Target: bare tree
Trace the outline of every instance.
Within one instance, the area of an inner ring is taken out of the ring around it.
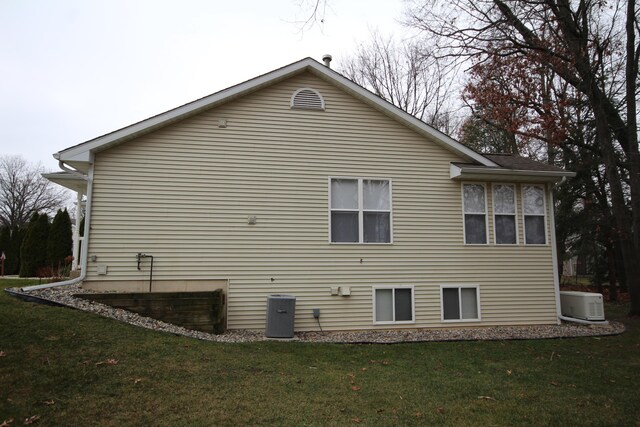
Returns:
[[[0,221],[3,226],[14,227],[23,227],[29,220],[33,213],[40,212],[49,214],[54,212],[65,204],[67,193],[65,189],[56,189],[49,181],[41,176],[45,169],[39,164],[30,164],[20,156],[0,156]]]
[[[449,61],[435,57],[428,52],[423,42],[410,41],[398,45],[391,36],[386,38],[374,31],[370,41],[360,44],[354,55],[341,64],[340,70],[345,76],[410,114],[446,133],[452,133],[456,126],[454,122],[454,102],[458,94],[455,85],[456,80],[453,76],[457,70]]]
[[[502,0],[414,0],[408,11],[408,24],[425,32],[436,41],[441,57],[470,58],[477,62],[484,62],[493,55],[517,58],[526,58],[539,66],[548,67],[556,75],[584,95],[593,114],[596,132],[595,137],[601,153],[610,193],[613,215],[620,239],[631,299],[631,314],[640,316],[640,158],[638,147],[637,109],[638,67],[640,52],[637,37],[640,27],[635,0],[598,1],[594,0],[516,0],[507,2]],[[628,204],[631,208],[632,218],[630,222],[627,214]]]
[[[327,13],[327,8],[330,7],[327,0],[298,0],[298,6],[303,17],[297,18],[291,22],[299,27],[300,33],[304,33],[304,31],[309,30],[316,26],[324,27],[324,25]]]

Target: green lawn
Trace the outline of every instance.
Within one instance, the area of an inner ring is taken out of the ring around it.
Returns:
[[[84,312],[23,302],[2,292],[0,299],[0,422],[14,418],[12,425],[22,425],[27,417],[38,416],[37,425],[241,425],[253,424],[302,425],[550,425],[639,426],[640,419],[640,320],[625,320],[625,306],[607,306],[607,317],[623,319],[630,330],[621,336],[610,337],[528,341],[430,343],[386,345],[344,345],[267,342],[244,344],[225,344],[206,342],[145,330]],[[28,282],[0,281],[0,287],[25,286]]]

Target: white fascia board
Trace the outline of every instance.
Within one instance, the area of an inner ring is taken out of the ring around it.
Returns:
[[[61,161],[89,161],[91,151],[99,151],[121,142],[143,134],[198,113],[214,106],[276,82],[298,73],[316,62],[311,58],[305,59],[231,87],[150,118],[89,141],[66,149],[54,154]]]
[[[314,61],[310,68],[320,73],[320,77],[324,76],[348,92],[379,110],[395,118],[401,122],[424,136],[428,137],[447,149],[461,156],[466,159],[474,160],[485,166],[498,167],[499,165],[478,153],[470,149],[459,142],[385,100],[353,82],[340,74]]]
[[[307,58],[192,102],[113,132],[78,145],[65,149],[54,155],[57,159],[64,161],[89,161],[90,152],[96,152],[190,116],[266,86],[270,85],[306,70],[310,71],[343,89],[377,109],[401,122],[421,134],[428,137],[444,147],[466,159],[474,160],[485,166],[498,166],[497,164],[461,144],[450,137],[430,126],[327,67],[310,58]]]
[[[534,181],[555,182],[567,177],[574,177],[577,173],[568,171],[546,171],[518,170],[502,168],[493,168],[469,166],[462,166],[450,164],[450,178],[454,180],[476,180],[481,179],[496,180],[515,179],[519,181]]]

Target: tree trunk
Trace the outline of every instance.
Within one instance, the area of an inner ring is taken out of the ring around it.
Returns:
[[[626,130],[627,138],[626,142],[627,147],[626,151],[629,174],[629,183],[631,198],[632,221],[634,258],[624,258],[625,264],[633,264],[636,271],[634,275],[626,275],[631,302],[629,315],[640,315],[640,266],[640,221],[640,157],[638,145],[636,97],[638,66],[638,56],[636,50],[636,14],[635,0],[627,0],[626,33],[626,86],[627,126]]]
[[[624,267],[624,263],[621,248],[620,246],[621,244],[618,238],[614,236],[614,240],[613,245],[615,256],[616,274],[620,288],[621,292],[627,292],[628,290],[625,272]]]
[[[629,223],[622,183],[617,164],[617,159],[610,131],[599,104],[594,109],[597,138],[603,157],[607,179],[610,187],[612,208],[616,230],[619,240],[624,261],[625,275],[628,281],[628,287],[631,300],[630,315],[640,315],[640,276],[638,269],[637,254],[634,247],[632,228]]]
[[[609,288],[609,301],[613,302],[617,301],[617,295],[618,297],[617,288],[616,272],[615,263],[615,258],[613,249],[613,245],[610,243],[608,243],[606,249],[608,264]]]

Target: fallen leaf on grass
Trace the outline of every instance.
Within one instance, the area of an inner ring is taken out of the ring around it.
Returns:
[[[351,421],[355,423],[361,423],[363,420],[359,418],[353,418]]]
[[[12,417],[11,417],[8,419],[3,421],[1,425],[0,423],[0,427],[7,427],[14,422],[14,418]]]
[[[116,365],[118,364],[118,360],[114,359],[107,359],[106,361],[102,361],[98,362],[95,363],[96,366],[101,365],[107,365],[111,366]]]
[[[360,369],[362,370],[360,371],[366,371],[369,369],[365,367],[364,367]]]
[[[142,379],[141,378],[137,378],[135,379],[134,380],[134,385],[136,385],[142,381]]]
[[[508,370],[506,371],[507,375],[512,375],[512,370]]]
[[[444,408],[441,406],[437,407],[436,408],[436,413],[440,414],[444,413]]]
[[[55,402],[52,398],[51,400],[47,400],[43,401],[44,404],[48,406],[54,405],[55,403]]]
[[[30,417],[25,419],[24,421],[24,425],[30,425],[38,421],[41,418],[37,415],[34,415]]]
[[[421,418],[423,415],[423,413],[421,412],[415,412],[414,415],[416,418]]]
[[[0,351],[0,357],[5,357],[6,355],[7,354],[3,351]]]
[[[361,387],[357,386],[353,386],[351,387],[352,391],[357,391],[361,390]]]
[[[560,384],[555,381],[551,381],[550,384],[554,386],[560,386]]]
[[[496,399],[492,397],[488,396],[479,396],[478,399],[487,400],[497,401],[496,400]]]

